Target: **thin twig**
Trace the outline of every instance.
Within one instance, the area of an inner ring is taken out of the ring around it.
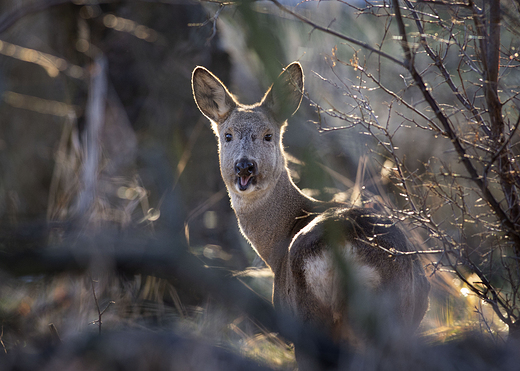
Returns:
[[[483,172],[484,176],[485,181],[489,172],[490,168],[502,153],[504,150],[509,144],[517,130],[519,125],[520,125],[520,114],[515,125],[508,138],[496,152],[491,159],[490,159]]]
[[[92,291],[95,302],[96,307],[98,314],[98,319],[90,323],[93,324],[98,323],[99,333],[100,334],[101,334],[102,328],[102,318],[103,314],[107,311],[110,306],[111,305],[116,303],[113,301],[109,301],[106,307],[102,310],[100,308],[98,300],[95,289],[95,285],[94,284],[95,282],[93,278],[89,275],[91,282]]]
[[[428,55],[434,62],[436,67],[440,70],[443,77],[450,88],[457,98],[472,114],[482,127],[484,131],[487,135],[490,135],[490,130],[486,125],[477,109],[461,94],[455,85],[448,70],[446,68],[440,57],[432,50],[425,38],[425,32],[420,20],[414,7],[409,0],[404,0],[406,5],[412,13],[415,23],[420,35],[421,44]]]
[[[318,30],[324,32],[356,45],[360,46],[393,62],[405,68],[407,67],[404,62],[380,50],[375,48],[368,44],[335,31],[330,29],[331,28],[321,26],[293,11],[286,7],[276,0],[271,0],[276,6],[284,12],[290,14],[302,22],[313,27],[313,28]]]
[[[218,18],[221,12],[225,7],[225,5],[221,3],[218,10],[215,13],[211,19],[212,23],[213,23],[212,28],[212,33],[208,38],[206,41],[206,45],[207,47],[210,43],[210,42],[215,36],[217,32],[217,31],[216,27]]]
[[[96,294],[94,282],[95,282],[93,278],[90,276],[91,285],[93,297],[95,301],[96,308],[98,313],[98,322],[99,334],[101,334],[102,318],[102,313],[101,313],[99,305],[97,296]],[[96,322],[95,320],[94,323]]]
[[[0,339],[0,344],[1,344],[5,354],[7,354],[7,351],[5,345],[3,341],[4,329],[2,324],[1,328]]]
[[[483,179],[478,173],[462,145],[458,136],[453,129],[448,119],[439,106],[437,102],[433,97],[427,87],[422,77],[413,64],[412,55],[407,40],[405,26],[400,11],[398,0],[392,0],[396,14],[396,19],[398,23],[400,32],[404,33],[401,45],[405,53],[407,59],[405,63],[415,82],[429,105],[442,125],[446,134],[451,141],[461,161],[468,172],[472,181],[477,185],[482,192],[484,198],[489,204],[498,218],[507,230],[509,235],[514,239],[516,244],[520,247],[520,234],[516,227],[516,225],[503,210],[498,202]]]
[[[63,342],[62,341],[57,330],[57,329],[53,323],[50,323],[49,326],[49,330],[51,334],[51,336],[55,344],[59,344]]]

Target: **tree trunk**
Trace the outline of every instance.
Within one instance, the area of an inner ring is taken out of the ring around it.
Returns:
[[[509,325],[508,343],[512,344],[515,346],[519,346],[520,348],[520,321],[517,321]]]

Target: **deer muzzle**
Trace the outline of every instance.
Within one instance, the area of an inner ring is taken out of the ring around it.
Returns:
[[[237,178],[237,182],[239,190],[243,191],[247,190],[252,183],[255,182],[258,168],[256,162],[246,158],[243,158],[235,163],[235,171]]]

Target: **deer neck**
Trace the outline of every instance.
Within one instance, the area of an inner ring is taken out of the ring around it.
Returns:
[[[256,251],[269,267],[274,270],[286,253],[290,242],[294,234],[295,225],[301,217],[306,215],[316,201],[306,196],[294,185],[287,171],[283,171],[275,186],[260,195],[247,195],[243,196],[235,194],[231,196],[232,205],[237,217],[241,231]]]

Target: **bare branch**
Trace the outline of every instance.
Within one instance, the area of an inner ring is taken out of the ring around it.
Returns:
[[[430,47],[425,37],[425,32],[420,20],[415,9],[409,0],[404,0],[407,6],[411,11],[420,35],[421,44],[430,58],[434,61],[435,65],[440,71],[446,82],[457,98],[473,115],[487,135],[490,135],[490,130],[485,124],[479,112],[459,91],[452,79],[442,60]]]
[[[448,119],[440,108],[437,102],[433,97],[424,82],[423,78],[416,69],[413,62],[411,52],[407,40],[405,27],[401,15],[398,0],[392,0],[396,14],[396,19],[399,25],[400,32],[404,33],[402,36],[403,40],[401,44],[405,53],[406,59],[406,64],[416,84],[419,88],[424,97],[434,112],[438,120],[440,121],[445,132],[455,148],[459,156],[460,161],[462,162],[469,174],[472,181],[476,183],[479,188],[483,193],[484,197],[496,214],[498,218],[504,225],[518,246],[520,246],[520,233],[518,232],[515,224],[503,210],[483,179],[478,173],[461,143],[459,138],[453,129]]]
[[[406,68],[405,63],[390,55],[380,50],[375,48],[368,44],[335,31],[327,27],[322,27],[310,20],[291,10],[276,0],[271,0],[275,5],[283,11],[293,16],[302,22],[311,26],[315,29],[334,36],[351,43],[362,47],[391,61],[405,68]]]

